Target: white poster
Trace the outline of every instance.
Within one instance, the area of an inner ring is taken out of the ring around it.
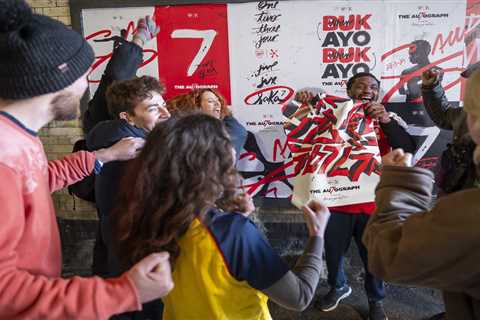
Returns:
[[[438,129],[428,117],[421,101],[419,82],[421,71],[434,66],[444,71],[442,82],[449,100],[454,102],[460,99],[461,84],[458,75],[477,52],[473,49],[466,55],[464,49],[467,34],[475,30],[480,20],[472,17],[465,23],[466,7],[464,0],[413,1],[409,0],[331,1],[277,1],[267,0],[247,3],[205,4],[132,8],[90,9],[82,11],[83,33],[95,50],[96,59],[89,77],[91,93],[93,93],[112,52],[112,42],[93,42],[119,34],[122,28],[132,35],[137,18],[150,14],[160,21],[161,30],[156,40],[148,42],[143,52],[145,61],[137,75],[146,74],[161,78],[166,84],[166,98],[185,92],[175,87],[179,83],[190,83],[192,88],[214,83],[232,106],[234,115],[248,130],[248,138],[237,165],[243,176],[246,190],[251,194],[265,199],[284,200],[288,204],[292,195],[294,180],[300,171],[299,160],[291,150],[284,128],[283,106],[298,90],[308,87],[320,88],[332,96],[345,97],[347,79],[359,72],[370,72],[381,79],[381,95],[387,110],[398,114],[409,124],[408,131],[417,141],[418,149],[415,155],[418,167],[432,168],[450,137],[448,133]]]

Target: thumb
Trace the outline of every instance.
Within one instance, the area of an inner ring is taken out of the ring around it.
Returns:
[[[403,158],[405,162],[408,166],[411,166],[412,164],[412,154],[410,153],[405,153]]]
[[[322,211],[326,209],[328,209],[327,208],[324,203],[318,200],[311,200],[307,203],[307,207],[317,213]]]
[[[307,217],[314,218],[315,216],[315,214],[313,210],[306,204],[302,206],[302,210],[305,216]]]

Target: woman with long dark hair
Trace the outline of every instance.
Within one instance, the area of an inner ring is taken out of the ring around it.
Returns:
[[[234,167],[234,156],[229,136],[221,121],[205,114],[194,114],[177,119],[170,119],[158,125],[150,134],[140,155],[133,163],[126,178],[117,209],[116,226],[119,254],[129,266],[150,253],[165,250],[171,254],[175,287],[165,300],[164,319],[271,319],[267,305],[268,298],[287,308],[301,311],[308,306],[317,286],[322,262],[323,235],[329,216],[328,209],[316,201],[303,208],[310,237],[304,253],[292,270],[283,262],[249,218],[235,212],[235,197],[238,177]]]

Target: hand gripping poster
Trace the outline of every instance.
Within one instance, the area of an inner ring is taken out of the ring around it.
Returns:
[[[378,122],[365,114],[366,103],[324,95],[320,101],[314,106],[307,105],[302,107],[297,111],[284,109],[286,120],[285,129],[287,133],[287,143],[292,153],[296,163],[292,203],[299,208],[312,199],[320,200],[328,206],[338,206],[369,202],[374,200],[375,188],[379,180],[381,162],[379,145],[377,140]],[[306,109],[307,113],[300,111]]]

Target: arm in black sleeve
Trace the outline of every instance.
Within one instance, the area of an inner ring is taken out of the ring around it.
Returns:
[[[88,104],[88,108],[83,117],[83,125],[84,133],[86,134],[98,123],[105,120],[111,120],[112,118],[109,114],[106,101],[106,91],[113,81],[120,80],[126,80],[134,78],[138,69],[142,63],[143,57],[143,52],[141,47],[134,43],[125,41],[115,48],[105,70],[98,87],[93,97]]]
[[[405,152],[414,153],[417,147],[415,142],[411,135],[406,131],[406,129],[399,125],[395,119],[391,119],[391,121],[385,124],[383,123],[380,124],[383,131],[385,135],[388,140],[390,146],[394,149],[398,148],[402,148]]]
[[[422,93],[423,101],[425,108],[431,119],[439,128],[449,130],[453,130],[452,124],[457,117],[461,116],[462,108],[457,108],[453,106],[449,103],[444,90],[439,81],[432,86],[422,86]]]

